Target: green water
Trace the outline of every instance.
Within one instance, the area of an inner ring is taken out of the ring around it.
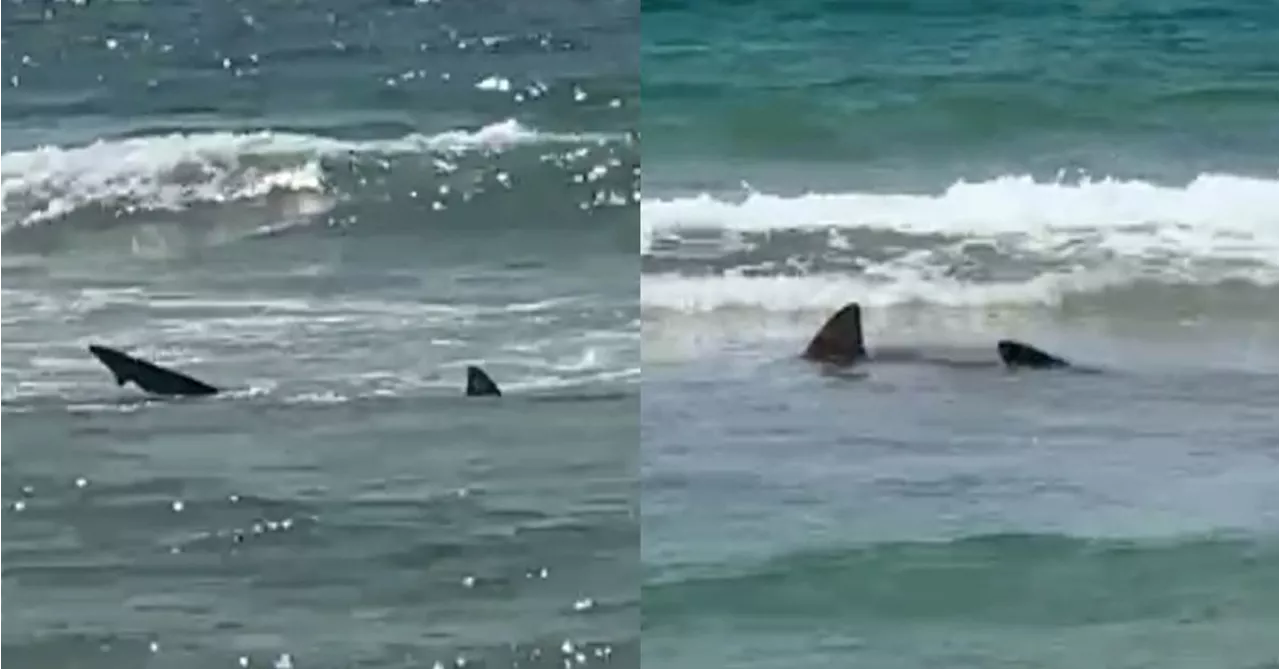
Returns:
[[[644,194],[641,223],[643,652],[646,665],[666,667],[1276,667],[1276,424],[1277,209],[1276,14],[1270,3],[1143,2],[650,2],[645,4],[642,53]],[[850,300],[863,303],[869,350],[905,349],[944,363],[869,364],[856,376],[821,375],[795,357],[827,316]],[[1094,375],[1007,375],[995,365],[994,341],[1014,337],[1102,371]]]

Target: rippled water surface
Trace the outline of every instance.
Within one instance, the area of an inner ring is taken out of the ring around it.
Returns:
[[[4,657],[26,667],[360,667],[638,665],[638,543],[635,489],[639,361],[634,240],[638,219],[638,3],[367,2],[269,4],[204,0],[163,4],[6,2],[3,13],[3,333]],[[96,341],[175,367],[225,389],[209,400],[148,401],[132,387],[120,388],[84,348]],[[487,368],[505,392],[502,398],[463,399],[464,366]]]
[[[1251,667],[1276,667],[1277,209],[1276,8],[1261,2],[854,3],[646,2],[642,52],[645,187],[641,223],[643,635],[646,662],[661,667]],[[827,375],[795,358],[827,317],[849,301],[862,302],[870,354],[916,361],[872,363],[854,374]],[[1005,336],[1029,341],[1098,374],[1009,374],[998,368],[994,342]]]

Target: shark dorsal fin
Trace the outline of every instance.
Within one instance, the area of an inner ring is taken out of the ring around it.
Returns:
[[[121,386],[130,381],[146,392],[156,395],[183,396],[202,396],[218,394],[218,389],[199,380],[176,371],[167,369],[108,347],[94,344],[88,347],[91,354],[109,369],[115,378],[117,384]]]
[[[497,385],[486,372],[479,367],[475,366],[467,366],[467,377],[465,394],[469,397],[486,396],[501,396],[502,393]]]
[[[827,320],[810,342],[804,352],[803,357],[808,360],[845,365],[851,365],[866,357],[861,320],[861,309],[858,303],[854,302],[846,305]]]

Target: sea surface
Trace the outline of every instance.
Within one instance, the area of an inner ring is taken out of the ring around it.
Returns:
[[[1259,669],[1277,666],[1277,241],[1277,6],[1253,0],[819,2],[652,0],[645,2],[642,53],[644,190],[641,208],[643,648],[646,667]],[[850,300],[863,304],[869,349],[914,352],[917,362],[869,364],[854,373],[830,375],[795,358],[827,316]],[[1065,357],[1094,373],[1008,373],[996,366],[995,340],[1013,336]]]
[[[68,2],[6,1],[3,6],[3,657],[17,667],[226,667],[639,666],[637,427],[640,355],[634,235],[639,225],[639,3],[633,0],[510,2],[488,0]],[[122,387],[85,351],[89,342],[110,345],[202,378],[226,391],[208,400],[148,401],[135,387]],[[465,365],[483,365],[505,391],[503,398],[462,398]]]

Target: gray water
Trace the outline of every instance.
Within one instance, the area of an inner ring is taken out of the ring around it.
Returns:
[[[636,459],[639,359],[635,278],[637,66],[638,4],[312,3],[286,6],[200,0],[156,6],[119,3],[7,3],[4,12],[3,200],[4,660],[40,667],[360,667],[638,665]],[[152,400],[114,380],[84,349],[90,342],[114,346],[213,383],[225,392],[206,401]],[[464,366],[483,365],[505,391],[502,398],[463,399]]]

